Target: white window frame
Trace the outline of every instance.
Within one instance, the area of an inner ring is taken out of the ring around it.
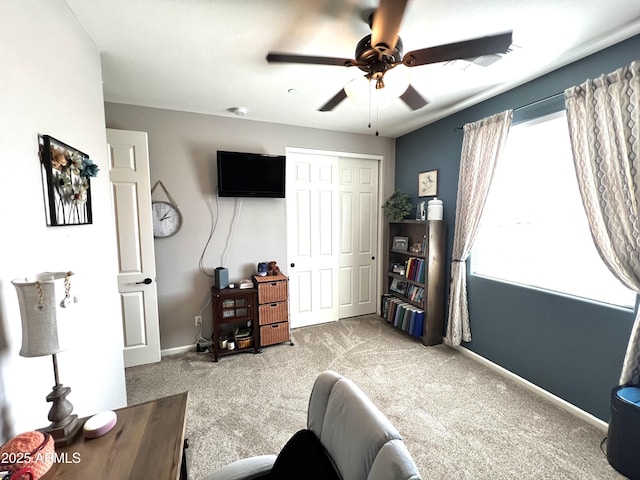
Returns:
[[[579,192],[572,157],[565,110],[511,126],[504,152],[498,163],[483,215],[482,222],[471,253],[470,270],[473,275],[629,310],[635,309],[636,295],[621,284],[607,268],[597,252],[592,240]]]

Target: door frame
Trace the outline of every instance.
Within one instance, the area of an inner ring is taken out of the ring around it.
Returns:
[[[290,154],[320,155],[327,156],[335,156],[339,158],[351,158],[373,160],[378,161],[378,179],[377,191],[379,203],[384,197],[384,184],[382,175],[384,170],[385,155],[348,152],[329,150],[314,149],[285,146],[285,154],[288,158]],[[378,208],[377,241],[377,247],[376,258],[378,259],[376,267],[375,297],[379,298],[382,290],[384,242],[384,217],[382,208]],[[287,253],[287,266],[291,263],[289,246],[287,245],[286,249]],[[290,179],[286,178],[286,192],[290,191]],[[380,315],[380,302],[376,302],[376,313]],[[287,230],[291,227],[290,222],[285,221]],[[287,238],[290,233],[287,231]]]

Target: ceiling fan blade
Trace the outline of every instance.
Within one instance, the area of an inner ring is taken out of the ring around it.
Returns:
[[[385,44],[390,49],[395,48],[397,42],[398,34],[406,6],[408,0],[380,0],[380,5],[373,15],[373,19],[371,39],[371,45],[375,47],[381,44]]]
[[[422,97],[422,96],[411,84],[407,89],[400,97],[412,110],[417,110],[427,105],[428,101]]]
[[[437,46],[409,52],[405,54],[402,61],[405,65],[410,67],[447,61],[458,59],[463,59],[498,53],[506,53],[512,42],[512,31],[505,33],[459,42]]]
[[[270,52],[266,57],[267,62],[288,63],[312,64],[343,66],[353,66],[357,65],[356,61],[351,59],[331,57],[324,57],[295,54],[281,53],[274,53]]]
[[[318,109],[318,111],[322,111],[324,112],[333,110],[336,106],[342,102],[347,96],[347,95],[344,89],[342,89],[332,98],[328,102]]]

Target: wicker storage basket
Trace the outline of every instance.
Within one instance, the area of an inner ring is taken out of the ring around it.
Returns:
[[[248,337],[246,338],[236,338],[237,349],[241,349],[251,347],[253,344],[253,339],[252,337]]]
[[[288,299],[288,284],[287,277],[283,276],[281,277],[262,277],[258,284],[258,298],[260,304],[284,301]],[[268,278],[273,278],[273,281],[267,281]]]
[[[282,322],[284,323],[279,323],[263,326],[260,327],[260,340],[261,346],[265,346],[274,344],[284,342],[289,340],[289,326],[288,322]]]
[[[288,321],[288,302],[284,301],[285,302],[278,302],[265,304],[258,307],[259,313],[259,325],[266,325],[279,322]]]

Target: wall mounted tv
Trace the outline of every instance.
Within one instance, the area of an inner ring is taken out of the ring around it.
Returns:
[[[218,193],[219,197],[246,197],[285,198],[285,176],[286,156],[234,152],[224,151],[217,151]]]

